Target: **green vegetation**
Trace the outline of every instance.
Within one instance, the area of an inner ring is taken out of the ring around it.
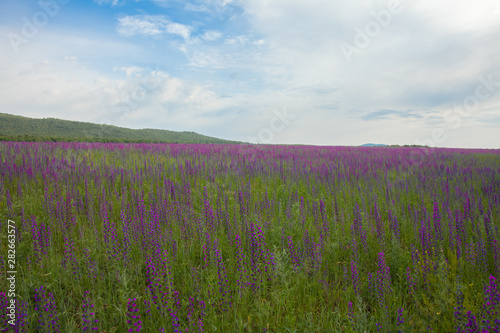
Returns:
[[[2,142],[0,152],[0,318],[6,318],[7,270],[16,270],[18,332],[256,332],[496,332],[499,327],[500,300],[497,279],[500,275],[500,151],[434,149],[423,159],[413,160],[413,148],[390,148],[209,145],[168,144],[30,143]],[[15,263],[7,261],[9,221],[16,229]]]
[[[108,125],[104,125],[84,122],[70,121],[52,118],[36,119],[2,113],[0,113],[0,141],[48,141],[57,142],[66,141],[89,142],[98,142],[107,143],[111,142],[128,143],[201,143],[224,144],[236,144],[240,142],[225,140],[202,135],[194,132],[178,132],[166,130],[150,129],[143,129],[137,130]]]

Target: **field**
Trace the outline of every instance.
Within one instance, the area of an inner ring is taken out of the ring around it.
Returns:
[[[3,327],[9,328],[8,317],[8,220],[15,222],[16,322],[15,332],[421,332],[500,332],[500,230],[500,150],[470,150],[415,148],[385,148],[155,144],[39,143],[0,142],[0,245],[2,256],[0,272],[0,313]]]

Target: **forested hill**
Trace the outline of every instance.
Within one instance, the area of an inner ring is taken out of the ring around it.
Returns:
[[[140,129],[136,130],[114,126],[97,124],[85,122],[71,121],[52,118],[37,119],[13,115],[4,113],[0,113],[0,141],[75,141],[98,142],[145,142],[152,143],[156,142],[161,143],[231,143],[236,144],[241,142],[232,141],[220,139],[203,135],[193,132],[179,132],[166,130],[152,129]]]

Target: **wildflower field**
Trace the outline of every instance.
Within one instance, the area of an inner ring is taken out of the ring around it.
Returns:
[[[472,150],[419,148],[208,145],[164,144],[35,143],[0,143],[0,274],[0,328],[17,332],[457,332],[500,332],[500,150]],[[16,224],[16,327],[8,324],[7,235],[8,219]]]

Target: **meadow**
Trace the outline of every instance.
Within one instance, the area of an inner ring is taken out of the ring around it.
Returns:
[[[441,332],[500,332],[500,207],[500,150],[476,150],[380,147],[253,146],[210,144],[147,144],[0,142],[0,274],[0,327],[17,332]],[[16,223],[16,327],[7,323],[8,219]]]

